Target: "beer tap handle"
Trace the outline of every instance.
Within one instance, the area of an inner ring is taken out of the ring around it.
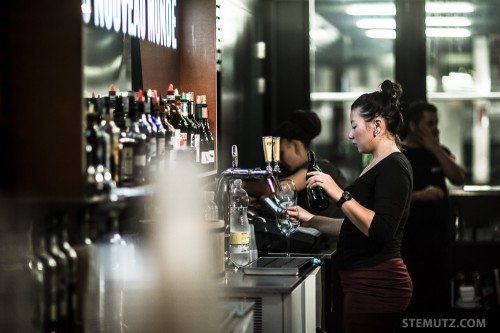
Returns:
[[[237,168],[238,166],[238,152],[237,145],[232,145],[231,151],[232,159],[232,166],[233,168]]]
[[[266,164],[266,170],[270,172],[272,172],[272,166],[271,168],[273,149],[273,138],[270,136],[263,136],[262,139],[264,155],[264,159]]]
[[[279,165],[280,159],[280,137],[273,137],[272,140],[273,153],[274,167],[273,173],[277,176],[281,173]]]

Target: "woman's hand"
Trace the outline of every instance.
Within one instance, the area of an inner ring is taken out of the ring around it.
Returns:
[[[307,173],[308,178],[306,181],[306,187],[311,188],[318,186],[322,187],[325,191],[328,196],[337,202],[343,191],[337,184],[330,175],[325,173],[316,171],[314,171]]]
[[[291,218],[299,221],[299,225],[305,227],[312,227],[310,220],[315,216],[300,206],[297,205],[286,209],[285,213]]]

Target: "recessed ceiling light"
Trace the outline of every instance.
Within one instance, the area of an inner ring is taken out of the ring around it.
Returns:
[[[395,29],[396,27],[396,21],[392,18],[386,18],[370,19],[366,18],[364,19],[360,19],[356,21],[356,25],[358,28],[367,29]]]
[[[472,23],[470,19],[463,17],[438,17],[432,16],[434,17],[427,17],[425,21],[427,27],[428,26],[432,26],[451,27],[463,27],[470,26]]]
[[[395,39],[396,37],[396,31],[391,29],[371,29],[365,31],[365,35],[370,38],[381,39]]]

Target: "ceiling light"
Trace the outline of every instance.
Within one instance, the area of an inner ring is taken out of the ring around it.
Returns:
[[[468,2],[426,2],[425,9],[427,13],[470,13],[474,11],[474,8],[472,4]]]
[[[427,28],[426,31],[426,36],[429,37],[447,37],[451,38],[456,37],[462,38],[466,37],[470,37],[471,33],[468,29],[460,28]]]
[[[395,39],[396,37],[396,31],[391,29],[371,29],[365,31],[366,36],[370,38],[381,39]]]
[[[372,3],[370,4],[355,4],[347,6],[346,13],[350,15],[356,15],[361,16],[365,15],[374,16],[391,16],[396,14],[396,9],[394,3],[380,3],[376,4]]]
[[[470,26],[472,23],[470,19],[463,17],[427,17],[425,21],[427,27],[428,26],[432,26],[451,27],[463,27]]]
[[[355,4],[347,6],[346,13],[350,15],[365,16],[392,16],[396,14],[396,8],[394,3],[367,3],[363,4]],[[470,2],[428,2],[425,6],[425,11],[428,13],[446,13],[450,14],[455,13],[470,13],[474,11],[474,7]]]
[[[394,19],[390,18],[385,19],[379,18],[381,19],[361,19],[356,22],[356,26],[359,28],[366,29],[396,29],[396,22]]]

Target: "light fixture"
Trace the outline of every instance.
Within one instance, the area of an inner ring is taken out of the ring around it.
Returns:
[[[463,13],[470,13],[474,11],[474,8],[472,4],[468,2],[427,2],[425,6],[426,13],[446,13],[450,14]]]
[[[396,8],[394,3],[367,3],[353,4],[346,7],[346,13],[350,15],[359,16],[392,16],[396,14]],[[474,11],[474,7],[471,3],[463,1],[458,1],[456,2],[427,2],[425,6],[425,11],[428,13],[446,13],[450,14],[465,13],[470,13]]]
[[[395,39],[396,37],[396,31],[391,29],[370,29],[365,31],[365,35],[370,38],[379,39]]]
[[[426,36],[429,37],[436,37],[461,38],[470,37],[471,34],[469,30],[464,28],[427,28],[426,31]]]
[[[347,6],[346,11],[347,14],[357,16],[392,16],[396,14],[396,9],[393,3],[371,3],[367,4],[355,4]]]
[[[435,27],[466,27],[471,25],[472,23],[470,19],[463,17],[441,17],[434,16],[430,17],[427,17],[425,21],[426,25],[426,26]]]
[[[365,18],[356,21],[356,25],[358,28],[367,29],[395,29],[396,27],[396,21],[392,18],[383,18],[371,19]]]

